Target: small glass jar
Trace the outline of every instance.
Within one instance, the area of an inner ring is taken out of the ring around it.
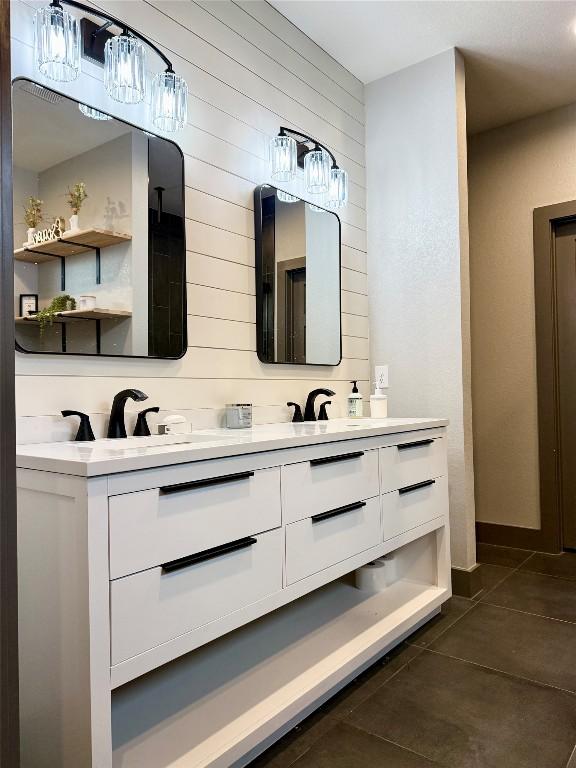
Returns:
[[[252,404],[226,404],[226,427],[230,429],[239,429],[250,428],[252,425]]]

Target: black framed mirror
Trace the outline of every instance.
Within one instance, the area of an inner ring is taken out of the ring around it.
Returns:
[[[178,359],[187,349],[184,160],[180,148],[173,142],[147,132],[27,79],[16,79],[12,88],[13,126],[15,329],[17,350],[30,353]]]
[[[259,360],[266,363],[335,366],[341,363],[341,230],[339,217],[333,212],[307,202],[269,185],[262,185],[254,191],[256,253],[257,347]]]

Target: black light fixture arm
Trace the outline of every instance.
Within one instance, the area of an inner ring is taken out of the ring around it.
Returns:
[[[89,14],[106,20],[106,23],[93,33],[96,35],[113,25],[121,28],[124,34],[129,34],[141,40],[159,56],[166,65],[166,72],[172,73],[174,70],[171,62],[161,50],[145,36],[122,21],[114,17],[107,13],[95,9],[76,0],[52,0],[51,7],[61,8],[63,4],[79,9]]]
[[[310,142],[314,144],[316,148],[320,148],[327,152],[331,159],[333,168],[337,169],[339,167],[336,161],[334,154],[323,144],[313,137],[286,127],[280,126],[279,136],[289,135],[294,138],[298,138],[306,142]]]

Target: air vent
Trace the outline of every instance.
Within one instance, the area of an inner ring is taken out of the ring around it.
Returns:
[[[43,100],[52,104],[56,104],[62,101],[64,97],[52,91],[34,83],[25,82],[20,85],[20,89],[29,93]]]

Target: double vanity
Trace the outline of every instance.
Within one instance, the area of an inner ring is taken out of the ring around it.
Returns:
[[[268,425],[233,433],[220,429],[177,435],[21,446],[18,453],[23,768],[188,768],[244,766],[279,736],[435,613],[450,594],[446,421],[434,419],[335,420],[328,422]],[[373,593],[355,587],[354,571],[385,554],[386,586]]]

